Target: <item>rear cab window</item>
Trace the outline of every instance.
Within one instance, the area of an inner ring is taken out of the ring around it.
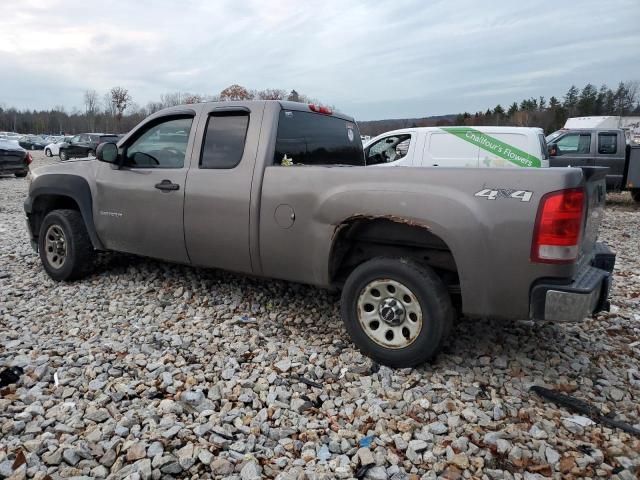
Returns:
[[[364,158],[361,139],[357,125],[353,122],[334,116],[317,113],[283,109],[280,113],[276,141],[274,160],[274,165],[287,166],[305,165],[364,166]]]

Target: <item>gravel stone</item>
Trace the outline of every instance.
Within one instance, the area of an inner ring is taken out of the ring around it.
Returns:
[[[163,478],[296,479],[353,478],[363,462],[369,467],[363,478],[378,479],[492,478],[510,480],[550,475],[559,478],[609,478],[619,466],[618,478],[633,478],[640,467],[640,445],[634,436],[567,411],[528,392],[531,385],[543,385],[592,404],[619,420],[638,425],[640,293],[640,210],[626,194],[609,194],[599,236],[617,252],[610,311],[574,324],[462,319],[453,326],[449,341],[433,364],[410,369],[389,369],[363,356],[347,338],[340,319],[338,295],[311,287],[183,266],[117,253],[100,253],[96,273],[76,282],[56,283],[45,274],[28,241],[23,206],[28,180],[0,175],[0,367],[21,366],[25,373],[0,396],[0,478],[5,476],[21,450],[28,460],[12,478]],[[33,168],[59,162],[35,150]]]
[[[258,463],[252,460],[245,464],[240,473],[241,479],[244,480],[257,480],[262,478],[262,470]]]
[[[226,459],[218,457],[210,463],[210,467],[213,473],[218,475],[225,476],[230,475],[234,470],[234,465]]]

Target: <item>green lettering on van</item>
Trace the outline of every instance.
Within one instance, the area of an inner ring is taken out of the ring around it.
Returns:
[[[454,135],[461,139],[479,147],[484,150],[489,152],[514,164],[521,167],[540,167],[542,163],[540,159],[532,155],[491,136],[469,127],[439,127],[444,131]]]

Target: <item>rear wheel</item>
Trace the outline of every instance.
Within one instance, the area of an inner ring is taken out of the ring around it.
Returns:
[[[65,150],[60,150],[59,153],[59,159],[63,161],[68,160],[68,155]]]
[[[432,270],[409,259],[379,257],[365,262],[356,268],[347,279],[342,294],[341,310],[346,329],[354,342],[362,352],[380,363],[393,367],[411,367],[431,359],[438,351],[454,319],[454,312],[448,292],[442,281]]]
[[[50,149],[48,148],[46,148],[44,154],[48,157],[52,157],[52,153]]]
[[[17,172],[16,171],[15,176],[19,178],[23,178],[27,176],[28,175],[28,171],[24,171],[22,172]]]
[[[36,150],[36,146],[32,144],[30,147],[30,149],[33,150],[31,151]]]
[[[87,157],[95,157],[95,152],[93,150],[89,150],[87,153]]]
[[[640,203],[640,189],[632,189],[631,191],[631,195],[634,201]]]
[[[40,228],[38,241],[39,253],[44,269],[51,278],[57,281],[75,280],[83,277],[90,273],[94,265],[95,252],[92,245],[81,214],[75,210],[62,209],[52,211],[46,215]]]

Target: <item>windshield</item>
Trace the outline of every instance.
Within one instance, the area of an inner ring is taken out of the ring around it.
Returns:
[[[282,110],[279,119],[274,159],[274,164],[283,166],[300,165],[321,165],[364,166],[364,159],[361,140],[357,125],[353,122],[332,116],[314,113],[291,110]]]
[[[549,143],[551,142],[563,133],[564,133],[564,130],[558,130],[546,136],[546,142]]]

